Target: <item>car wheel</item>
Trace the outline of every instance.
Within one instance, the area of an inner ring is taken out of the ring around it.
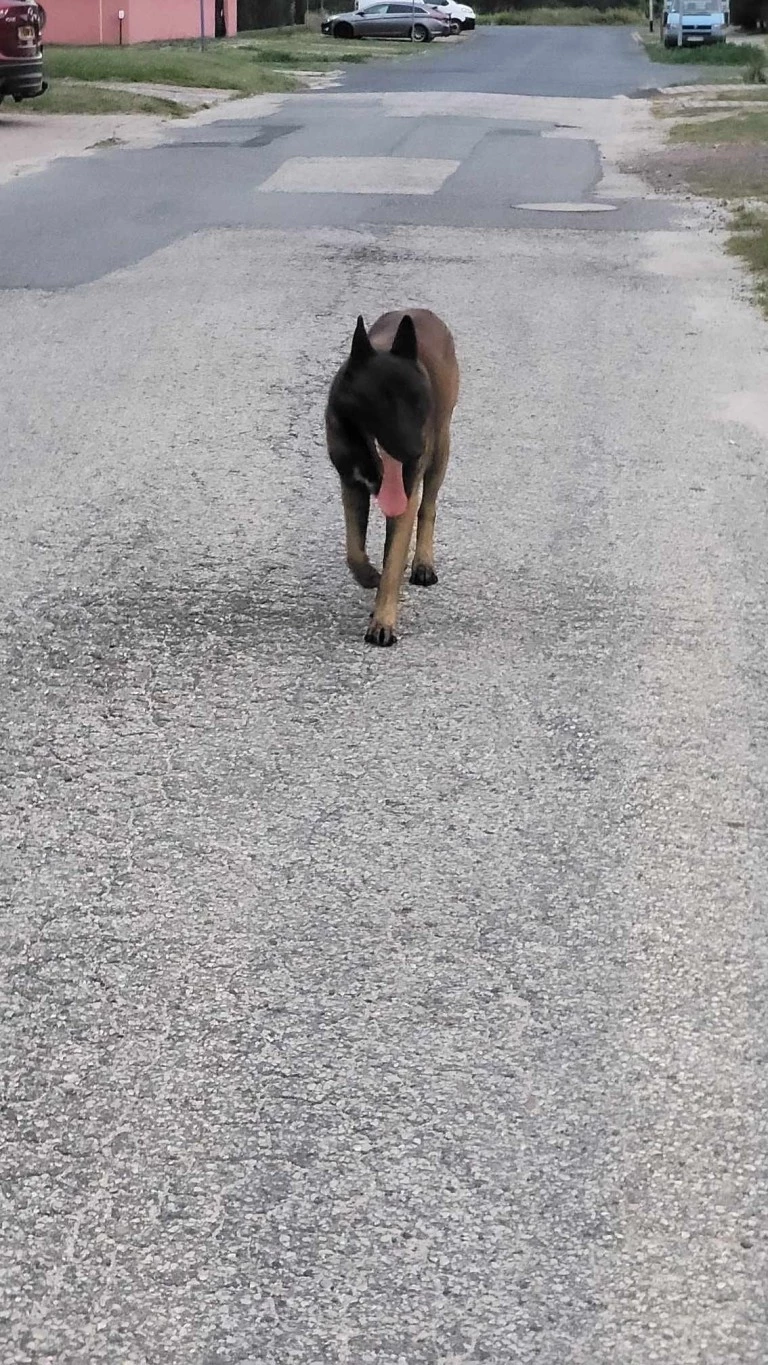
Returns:
[[[352,27],[349,23],[343,22],[334,26],[333,31],[334,38],[348,40],[354,38],[354,31]]]
[[[415,42],[429,42],[432,37],[431,31],[424,24],[416,24],[413,28],[413,37]]]
[[[460,22],[456,21],[452,21],[450,25],[450,32],[451,36],[457,36],[461,31],[462,26]]]

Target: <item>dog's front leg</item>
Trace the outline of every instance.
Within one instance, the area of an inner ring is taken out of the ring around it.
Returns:
[[[407,509],[401,516],[388,519],[385,556],[381,579],[369,625],[365,638],[366,642],[380,646],[390,646],[396,643],[395,627],[396,627],[400,592],[411,541],[420,495],[420,484],[417,483],[408,501]]]
[[[367,489],[358,484],[347,484],[342,481],[341,488],[345,519],[346,537],[346,559],[350,571],[360,585],[365,588],[374,588],[379,585],[380,577],[378,570],[371,564],[366,551],[366,542],[370,505],[370,495]]]

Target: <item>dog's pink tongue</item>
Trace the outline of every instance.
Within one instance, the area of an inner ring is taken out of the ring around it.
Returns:
[[[404,487],[401,464],[395,459],[379,448],[379,455],[382,463],[383,473],[382,484],[376,499],[380,508],[386,517],[395,517],[404,513],[407,507],[407,498]]]

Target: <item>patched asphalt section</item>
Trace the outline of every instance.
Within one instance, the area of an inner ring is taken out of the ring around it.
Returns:
[[[764,644],[767,624],[765,444],[745,428],[712,420],[716,396],[761,382],[763,324],[733,298],[734,276],[711,246],[687,269],[693,235],[399,229],[385,240],[360,232],[216,232],[173,245],[139,266],[73,292],[5,297],[5,452],[0,503],[3,636],[2,964],[4,1361],[229,1363],[510,1361],[604,1365],[763,1365],[768,1345],[765,1320],[766,1020]],[[453,457],[438,520],[439,587],[407,591],[399,647],[379,653],[362,645],[368,601],[344,570],[339,496],[322,445],[323,396],[356,317],[410,299],[438,309],[455,329],[464,376]]]
[[[627,30],[525,29],[479,32],[418,62],[378,63],[348,72],[337,91],[265,97],[258,103],[272,113],[255,117],[199,116],[189,126],[169,125],[159,145],[115,147],[55,162],[44,175],[25,176],[0,186],[3,232],[13,249],[0,252],[0,289],[50,289],[77,287],[129,266],[197,232],[226,227],[300,229],[377,227],[385,234],[392,225],[431,223],[435,228],[510,229],[535,225],[515,207],[534,201],[553,203],[591,197],[600,178],[599,155],[588,137],[568,139],[572,98],[593,105],[592,124],[615,122],[609,103],[658,73]],[[459,179],[441,190],[424,210],[396,193],[383,194],[374,204],[369,194],[301,195],[281,204],[257,192],[290,158],[406,156],[462,161]],[[669,207],[640,195],[622,203],[609,230],[656,230],[670,224]],[[554,99],[564,117],[545,118],[520,108],[519,99]],[[581,230],[565,213],[556,226]],[[664,80],[676,80],[678,72],[662,69]],[[121,119],[113,127],[126,137]]]
[[[384,240],[394,226],[430,224],[439,232],[451,228],[490,229],[528,227],[536,222],[519,204],[590,199],[599,192],[602,176],[601,156],[587,129],[578,137],[554,119],[521,118],[519,103],[500,97],[489,105],[468,95],[457,95],[453,114],[441,100],[430,114],[429,95],[410,92],[411,115],[398,115],[378,95],[358,96],[350,105],[331,97],[296,98],[270,119],[212,127],[210,135],[200,146],[198,134],[148,150],[113,150],[84,159],[59,161],[45,173],[0,189],[5,231],[14,248],[0,256],[0,288],[74,288],[134,264],[180,239],[223,226],[294,230],[337,228],[378,231]],[[287,163],[317,160],[338,164],[339,174],[328,182],[345,186],[347,193],[269,193]],[[638,197],[621,200],[609,230],[659,230],[674,221],[676,209],[664,200]],[[406,159],[460,163],[431,194],[413,194],[397,168]],[[391,173],[380,177],[381,194],[354,193],[345,171],[349,160],[392,161]],[[598,132],[600,102],[592,101],[589,124]],[[566,212],[554,226],[581,229]],[[109,233],[102,230],[104,214],[113,210]],[[567,111],[570,102],[560,100],[554,108]],[[286,127],[287,110],[296,126]]]

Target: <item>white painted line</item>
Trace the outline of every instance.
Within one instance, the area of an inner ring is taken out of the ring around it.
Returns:
[[[313,193],[344,193],[386,195],[433,195],[459,167],[460,161],[387,157],[355,158],[297,157],[288,159],[257,189],[268,192]]]
[[[537,211],[555,213],[595,213],[615,211],[618,206],[613,204],[576,202],[577,203],[522,203],[512,206],[517,209],[531,211]]]

